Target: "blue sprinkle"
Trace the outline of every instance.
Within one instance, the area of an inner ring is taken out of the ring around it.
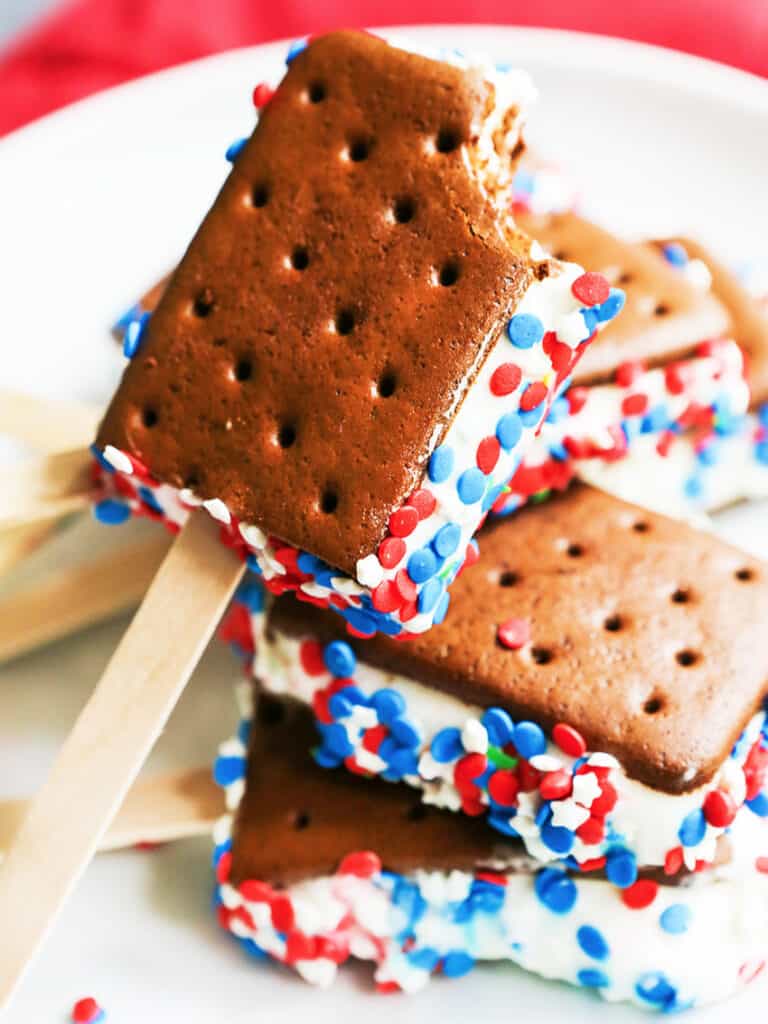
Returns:
[[[504,812],[495,813],[491,813],[488,818],[489,825],[503,834],[516,838],[519,837],[519,833],[511,823],[509,819],[514,816],[512,812],[516,813],[515,809],[504,809]]]
[[[443,445],[434,450],[430,458],[428,469],[429,480],[433,483],[438,484],[447,480],[450,476],[453,470],[454,462],[454,455],[453,450],[449,447]]]
[[[642,421],[642,433],[657,433],[667,428],[669,421],[669,416],[665,404],[661,404],[654,407],[645,414]]]
[[[433,625],[439,625],[444,621],[450,602],[450,595],[446,592],[441,597],[435,609],[433,616]]]
[[[420,745],[423,737],[419,729],[407,719],[403,718],[399,718],[394,720],[390,725],[390,730],[391,734],[397,741],[400,744],[407,747],[416,747]]]
[[[703,483],[697,476],[690,476],[684,481],[683,489],[686,497],[693,499],[700,497],[703,492]]]
[[[596,308],[597,315],[600,322],[605,322],[613,319],[620,313],[624,306],[625,302],[625,293],[619,289],[612,288],[608,298],[601,305]]]
[[[113,325],[112,330],[118,337],[122,338],[129,324],[133,321],[139,319],[143,311],[140,303],[137,303],[129,309],[123,313]]]
[[[523,424],[519,415],[514,412],[509,412],[502,416],[498,421],[496,427],[496,436],[502,448],[506,451],[512,450],[518,443],[522,434],[523,428]]]
[[[222,756],[217,758],[214,764],[214,779],[218,785],[224,787],[243,778],[246,770],[246,762],[243,757],[227,756]]]
[[[259,576],[263,576],[263,572],[255,555],[250,553],[246,556],[246,565],[249,571]]]
[[[667,1008],[671,1008],[675,1005],[677,997],[676,989],[670,984],[662,972],[648,972],[640,976],[635,986],[635,991],[639,998],[656,1006]]]
[[[596,330],[597,326],[601,319],[601,313],[602,305],[595,308],[584,308],[580,310],[588,333],[590,335]]]
[[[610,986],[610,980],[604,971],[594,968],[586,968],[578,971],[577,977],[580,984],[585,987],[594,988],[606,988]]]
[[[719,445],[713,442],[702,447],[696,454],[697,461],[702,465],[711,467],[717,464],[719,460]]]
[[[315,762],[321,767],[326,768],[335,768],[340,766],[344,759],[344,757],[324,747],[319,747],[312,751]]]
[[[138,495],[143,504],[147,506],[154,511],[158,513],[162,513],[162,509],[151,489],[143,485],[138,488]]]
[[[236,936],[242,947],[248,955],[255,959],[261,960],[268,959],[269,954],[255,943],[253,939]]]
[[[690,908],[684,904],[673,904],[663,911],[659,919],[660,924],[663,930],[670,934],[676,935],[685,933],[690,926],[692,915]]]
[[[469,954],[460,950],[449,952],[445,957],[442,964],[442,972],[445,976],[453,978],[460,977],[466,974],[474,967],[475,961]]]
[[[502,747],[513,740],[514,725],[513,721],[507,712],[499,708],[488,708],[483,715],[480,721],[487,731],[490,744],[498,747]]]
[[[334,641],[324,647],[323,659],[327,669],[335,678],[348,678],[353,675],[356,667],[356,657],[350,645],[343,641]]]
[[[101,450],[95,443],[90,446],[90,452],[99,464],[107,473],[112,474],[116,473],[115,467],[108,461]]]
[[[407,571],[412,581],[416,583],[424,583],[433,576],[438,570],[437,560],[431,549],[427,548],[421,548],[413,553],[410,557],[407,564]]]
[[[700,808],[696,808],[689,813],[684,819],[678,831],[678,837],[682,845],[686,847],[693,847],[698,845],[703,839],[706,833],[707,823],[703,810]]]
[[[418,596],[417,603],[418,611],[422,613],[428,613],[433,610],[444,590],[444,584],[439,578],[435,577],[427,581]]]
[[[663,246],[662,251],[665,259],[672,265],[676,267],[683,267],[688,263],[689,259],[688,255],[684,247],[680,243],[672,242]]]
[[[527,760],[538,755],[545,753],[547,744],[544,732],[535,722],[525,721],[517,724],[514,729],[513,742],[520,756]]]
[[[561,396],[553,402],[547,417],[547,422],[555,424],[567,418],[570,414],[570,409],[568,401],[565,396]]]
[[[764,818],[768,817],[768,794],[761,792],[750,800],[746,801],[746,806],[755,814],[759,817]]]
[[[227,839],[222,843],[214,847],[212,855],[212,860],[214,868],[215,868],[222,856],[231,850],[232,844],[232,839]]]
[[[570,912],[576,904],[578,896],[577,886],[569,876],[557,868],[547,867],[537,873],[534,884],[536,895],[540,902],[554,913],[564,915]]]
[[[244,137],[230,144],[226,151],[225,156],[230,163],[234,163],[248,141],[248,137]]]
[[[511,318],[507,326],[507,332],[509,339],[515,347],[522,349],[528,349],[540,342],[544,334],[544,326],[539,318],[531,314],[517,314]]]
[[[768,403],[764,403],[758,408],[757,413],[757,418],[762,427],[768,427]]]
[[[428,947],[424,947],[423,949],[410,951],[406,955],[410,963],[415,967],[428,971],[433,971],[437,966],[440,960],[440,954],[434,948]]]
[[[326,751],[342,759],[351,755],[355,751],[343,726],[335,723],[331,724],[318,723],[317,727],[323,738],[323,746]]]
[[[552,811],[550,802],[545,801],[540,806],[535,816],[535,823],[538,828],[541,828],[551,819]]]
[[[400,747],[390,758],[388,762],[389,768],[392,773],[396,775],[398,780],[407,775],[418,776],[418,758],[414,751]]]
[[[250,720],[243,719],[238,726],[237,735],[239,740],[247,747],[250,739],[251,725]]]
[[[297,55],[298,56],[308,46],[308,39],[300,39],[293,42],[289,48],[285,61],[286,65],[290,65]]]
[[[516,193],[529,195],[533,193],[535,188],[535,178],[531,173],[521,168],[515,173],[513,181],[513,188]]]
[[[117,525],[121,524],[130,518],[131,512],[129,505],[116,499],[104,499],[94,506],[93,513],[96,519],[104,524],[113,525]]]
[[[353,712],[353,704],[347,698],[343,690],[333,694],[328,701],[328,707],[330,712],[334,719],[338,719],[347,717]]]
[[[483,499],[481,507],[483,512],[487,512],[493,505],[500,496],[504,490],[504,484],[499,484],[489,489]]]
[[[239,587],[237,594],[238,601],[246,606],[251,613],[257,613],[263,610],[265,599],[265,594],[264,589],[258,580],[248,580]]]
[[[447,727],[442,729],[433,737],[430,748],[431,755],[438,763],[450,763],[463,755],[464,751],[460,729],[453,727]]]
[[[406,711],[406,702],[400,693],[394,689],[382,688],[374,693],[370,700],[371,706],[376,710],[379,723],[388,724],[399,717]]]
[[[609,851],[606,858],[605,872],[608,880],[621,889],[629,888],[637,879],[638,869],[635,855],[628,849],[619,847]]]
[[[485,484],[486,478],[482,471],[476,466],[464,471],[459,478],[457,485],[457,489],[459,497],[463,504],[470,505],[482,499],[485,489]]]
[[[541,839],[549,849],[558,854],[563,855],[569,853],[573,847],[575,841],[575,837],[573,832],[566,828],[552,825],[548,823],[541,828],[540,833]]]
[[[756,444],[755,451],[756,460],[763,465],[768,465],[768,441],[761,441]]]
[[[314,576],[317,571],[324,566],[321,560],[307,552],[301,551],[297,558],[297,565],[301,572]]]
[[[432,542],[432,545],[437,555],[446,558],[455,552],[458,546],[460,540],[461,532],[460,525],[453,523],[448,523],[441,528],[435,536]]]
[[[523,426],[530,427],[536,425],[539,421],[541,417],[541,405],[540,405],[530,410],[520,411],[518,414],[521,422]]]
[[[150,316],[150,314],[146,312],[141,314],[138,318],[133,320],[126,326],[123,339],[123,354],[129,360],[134,358],[140,348]]]
[[[582,925],[577,932],[577,941],[580,947],[585,954],[596,960],[602,961],[608,959],[610,952],[609,946],[606,940],[600,931],[595,927],[588,925]]]

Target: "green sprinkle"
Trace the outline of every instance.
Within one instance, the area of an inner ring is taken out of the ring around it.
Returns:
[[[511,756],[504,752],[501,748],[489,745],[487,753],[488,758],[497,768],[514,769],[518,765],[519,759]]]

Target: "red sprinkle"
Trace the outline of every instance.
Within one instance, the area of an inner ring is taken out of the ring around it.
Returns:
[[[604,868],[607,861],[607,856],[600,856],[579,862],[579,867],[581,871],[585,873],[600,870]]]
[[[566,396],[569,404],[569,410],[572,415],[578,414],[583,408],[589,395],[589,388],[582,386],[577,386],[569,389]]]
[[[409,602],[416,600],[418,593],[418,585],[412,581],[406,569],[400,569],[395,577],[395,583],[403,600]]]
[[[575,834],[587,845],[593,845],[602,841],[605,833],[605,826],[603,817],[594,816],[589,818],[578,827]]]
[[[383,724],[378,724],[377,726],[369,728],[364,734],[362,744],[364,749],[372,753],[377,753],[381,744],[388,734],[389,730],[387,726]]]
[[[270,886],[262,881],[249,879],[242,882],[239,887],[239,891],[244,900],[251,902],[271,902],[273,896],[273,892]]]
[[[590,809],[593,815],[606,816],[614,807],[618,798],[618,794],[614,786],[606,780],[601,779],[601,795],[592,802]]]
[[[487,759],[485,755],[475,752],[464,755],[454,766],[453,778],[454,783],[460,792],[474,786],[474,781],[484,773],[487,767]]]
[[[505,647],[512,650],[517,650],[523,647],[530,639],[530,625],[527,620],[516,618],[510,618],[498,626],[497,633],[497,638],[500,644]]]
[[[684,857],[682,847],[677,847],[668,851],[665,857],[664,868],[665,874],[669,876],[675,875],[682,868],[684,861]]]
[[[372,594],[372,602],[373,606],[376,610],[384,613],[388,613],[397,610],[403,602],[399,590],[394,581],[385,580],[376,587]]]
[[[705,799],[703,809],[707,822],[714,827],[723,828],[728,827],[735,818],[737,810],[735,802],[729,793],[719,790],[712,790]]]
[[[71,1020],[76,1024],[91,1024],[96,1021],[102,1011],[101,1007],[95,999],[91,997],[87,997],[79,1000],[74,1004],[71,1015]]]
[[[519,784],[519,787],[522,792],[532,792],[538,790],[543,774],[543,773],[536,769],[527,761],[521,760],[517,767],[516,772]],[[510,744],[504,752],[514,751],[514,747]]]
[[[572,780],[570,772],[564,769],[560,769],[546,774],[542,780],[539,789],[541,796],[544,800],[557,800],[562,799],[570,795],[572,788]]]
[[[270,907],[272,924],[277,931],[288,932],[293,928],[294,920],[294,912],[289,898],[284,895],[277,895],[273,900]]]
[[[536,381],[529,385],[520,397],[520,409],[525,412],[531,411],[538,407],[547,397],[548,391],[546,385],[540,381]]]
[[[416,508],[411,505],[406,504],[399,509],[392,513],[389,519],[389,529],[391,534],[396,537],[404,537],[410,535],[418,524],[419,516]]]
[[[374,853],[370,851],[362,851],[353,853],[344,857],[339,866],[338,873],[343,874],[350,874],[362,878],[369,878],[381,871],[381,862],[379,857]]]
[[[479,798],[472,796],[462,796],[462,812],[468,816],[480,817],[487,809]]]
[[[686,369],[682,363],[673,363],[665,368],[665,382],[667,390],[672,394],[682,394],[686,386]]]
[[[264,107],[274,95],[274,90],[266,83],[263,82],[256,85],[253,91],[252,98],[254,106],[259,110]]]
[[[307,674],[312,676],[324,674],[326,670],[323,658],[323,645],[317,641],[311,640],[305,640],[300,647],[300,662],[303,669]]]
[[[516,390],[520,383],[522,376],[520,368],[515,363],[503,363],[493,373],[490,380],[490,389],[493,394],[497,396],[503,396],[511,393]]]
[[[419,519],[424,519],[431,515],[434,510],[436,503],[436,498],[428,489],[420,489],[413,493],[409,499],[408,504],[416,509]]]
[[[231,868],[232,856],[231,852],[227,851],[221,855],[216,866],[216,875],[217,881],[221,884],[225,884],[228,880]]]
[[[399,563],[406,553],[406,544],[400,537],[392,536],[384,539],[379,546],[377,554],[380,562],[383,567],[387,569],[392,569]]]
[[[551,363],[553,368],[559,376],[566,373],[569,369],[574,356],[573,349],[563,342],[558,339],[556,333],[552,331],[547,331],[542,340],[542,346]]]
[[[624,416],[641,415],[646,412],[648,405],[648,396],[639,393],[626,396],[622,402],[622,412]]]
[[[478,467],[484,474],[488,475],[492,472],[496,465],[500,454],[500,444],[495,436],[488,436],[481,441],[477,448],[476,463]]]
[[[645,367],[643,363],[638,361],[626,361],[617,368],[615,375],[615,380],[618,385],[622,387],[631,387],[645,371]]]
[[[287,935],[286,942],[285,959],[287,964],[292,964],[299,960],[310,960],[314,958],[316,954],[316,941],[313,936],[309,936],[298,930],[294,930]]]
[[[761,873],[768,874],[768,856],[761,856],[756,859],[755,864],[757,871]]]
[[[583,274],[574,281],[571,289],[574,296],[587,307],[603,303],[607,300],[610,294],[610,286],[605,277],[601,274],[593,272],[588,272]]]
[[[577,758],[583,756],[586,751],[587,747],[586,743],[580,732],[573,727],[565,723],[557,723],[552,732],[552,738],[558,747],[565,753],[570,756]]]
[[[495,801],[505,807],[511,807],[516,805],[519,788],[519,783],[516,775],[513,771],[506,769],[500,769],[491,776],[488,782],[488,792]]]
[[[654,901],[657,895],[659,887],[657,882],[647,879],[640,879],[627,888],[620,890],[621,898],[624,903],[628,908],[636,910],[642,909],[651,905]]]

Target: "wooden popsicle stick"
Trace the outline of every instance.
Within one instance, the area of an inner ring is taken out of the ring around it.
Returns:
[[[0,576],[9,572],[48,539],[55,528],[55,521],[47,521],[40,523],[14,527],[0,532]]]
[[[131,787],[115,818],[99,843],[98,851],[102,852],[133,847],[141,843],[163,843],[210,833],[216,821],[225,811],[223,791],[213,780],[210,766],[139,780]],[[12,841],[29,807],[29,802],[24,800],[0,800],[0,860],[2,852]]]
[[[92,456],[87,448],[77,448],[27,460],[21,463],[3,467],[0,471],[0,529],[56,518],[87,506],[91,489],[90,474]]]
[[[193,513],[163,563],[147,595],[60,752],[49,777],[32,804],[0,869],[0,921],[13,922],[12,927],[0,928],[0,1010],[6,1005],[94,852],[182,692],[243,573],[244,565],[218,539],[218,524],[204,512]]]
[[[0,434],[6,434],[38,450],[49,453],[87,446],[95,435],[101,415],[100,408],[82,403],[52,399],[47,399],[0,389]]]
[[[138,543],[132,543],[81,565],[55,571],[40,584],[11,592],[0,599],[0,663],[114,616],[139,605],[169,548],[169,539],[163,531],[157,531],[156,535]]]

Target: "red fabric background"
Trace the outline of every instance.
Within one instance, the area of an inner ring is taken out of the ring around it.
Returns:
[[[417,0],[360,0],[353,6],[346,0],[125,0],[73,0],[19,40],[0,60],[0,134],[90,93],[145,73],[227,48],[320,31],[334,27],[439,22],[501,23],[566,28],[626,37],[697,53],[768,77],[768,0],[630,0],[461,0],[444,0],[440,6]]]

